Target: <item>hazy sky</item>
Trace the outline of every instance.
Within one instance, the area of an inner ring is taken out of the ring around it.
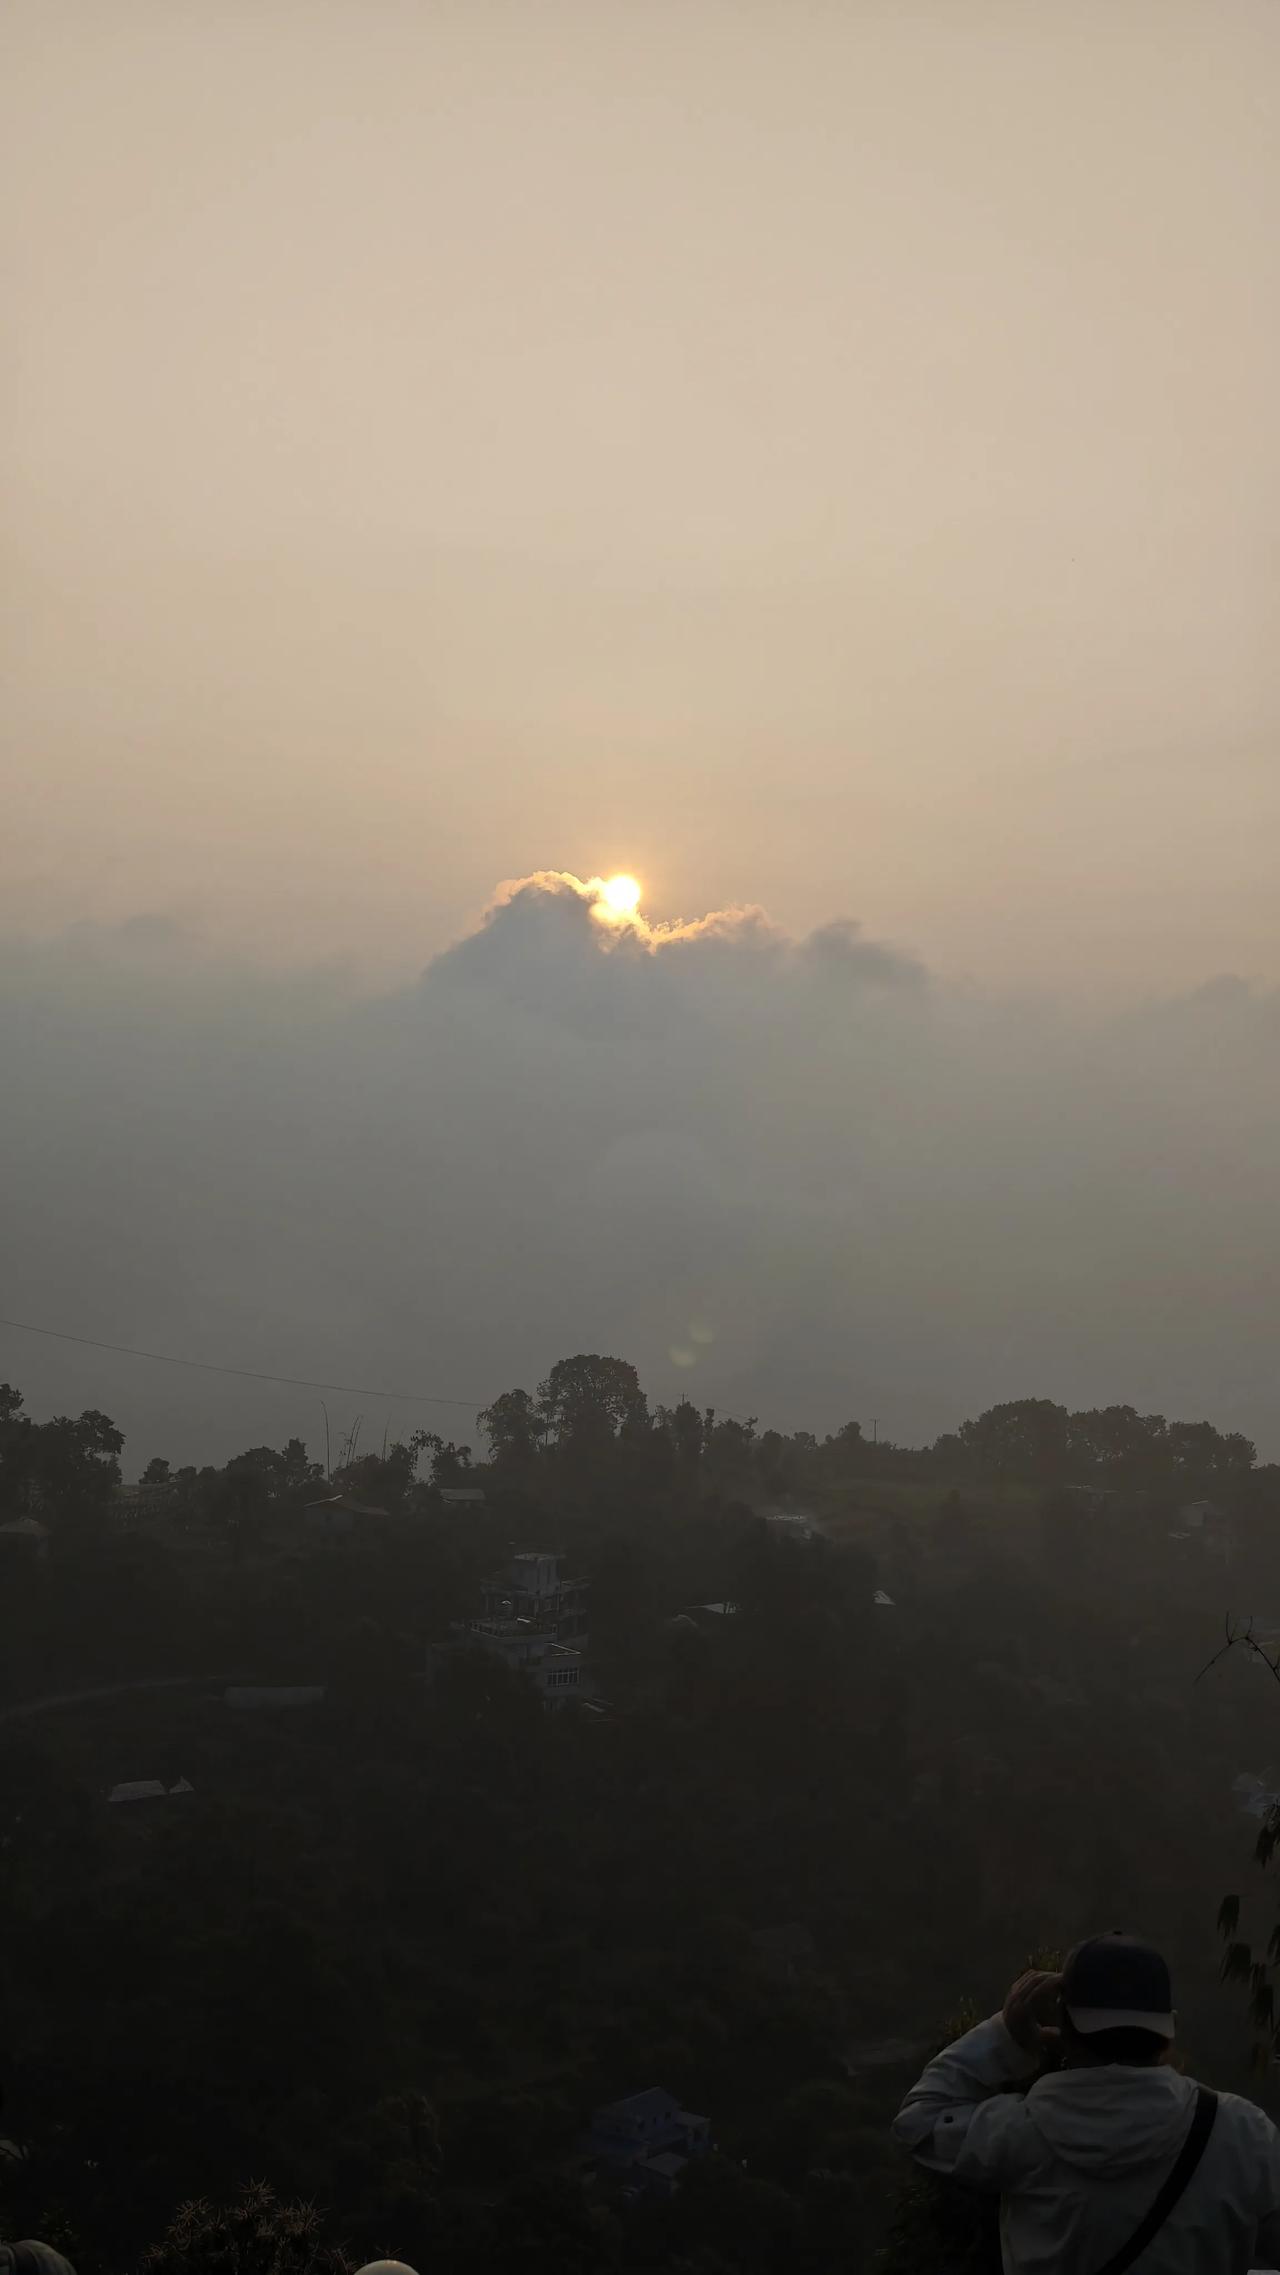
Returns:
[[[1119,1397],[1280,1437],[1267,1351],[1280,1290],[1278,746],[1280,7],[1268,0],[187,0],[9,0],[0,107],[9,356],[2,371],[5,537],[0,1308],[57,1326],[265,1367],[487,1397],[584,1345],[635,1358],[649,1384],[828,1428],[854,1412],[918,1436],[997,1396]],[[316,1430],[315,1401],[220,1389],[0,1336],[0,1365],[39,1405],[103,1403],[128,1422],[137,1459]],[[731,914],[686,936],[607,935],[571,885],[620,868],[638,873],[655,920]],[[497,885],[550,872],[485,922]]]
[[[824,1431],[855,1415],[897,1438],[927,1438],[999,1398],[1048,1394],[1076,1406],[1116,1401],[1247,1430],[1280,1459],[1273,1335],[1280,1281],[1280,995],[1229,981],[1123,1015],[1077,1017],[947,984],[852,928],[829,924],[799,939],[749,910],[666,935],[602,925],[572,879],[529,879],[407,988],[353,997],[333,978],[214,958],[172,928],[147,923],[8,947],[0,960],[0,1065],[23,1068],[0,1117],[0,1284],[9,1316],[198,1359],[472,1402],[433,1419],[468,1435],[476,1406],[581,1348],[633,1359],[650,1393]],[[0,1374],[27,1387],[33,1407],[102,1405],[127,1427],[132,1466],[156,1452],[209,1458],[294,1432],[321,1443],[317,1396],[181,1374],[0,1331]],[[332,1398],[335,1430],[364,1412],[366,1439],[428,1418],[406,1401]]]
[[[1232,969],[1280,977],[1271,870],[1280,808],[1276,579],[1280,13],[1273,0],[626,0],[9,0],[3,102],[10,593],[3,894],[9,921],[36,929],[157,909],[283,959],[337,952],[405,974],[475,918],[498,879],[545,868],[637,870],[665,915],[758,900],[794,929],[851,913],[948,973],[1124,990]]]

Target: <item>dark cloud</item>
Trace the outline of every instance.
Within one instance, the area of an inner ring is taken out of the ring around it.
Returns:
[[[8,1075],[1,1128],[3,1310],[40,1323],[233,1364],[484,1400],[574,1348],[610,1348],[636,1360],[649,1387],[820,1429],[873,1412],[890,1435],[928,1436],[993,1398],[1043,1392],[1080,1403],[1120,1398],[1246,1428],[1278,1452],[1269,1356],[1280,1261],[1277,999],[1232,979],[1104,1021],[953,990],[843,920],[795,941],[753,908],[664,928],[602,921],[595,887],[555,874],[520,881],[410,989],[370,1000],[333,972],[286,975],[217,959],[166,923],[9,944],[0,961],[0,1042]],[[131,1454],[220,1455],[244,1440],[319,1430],[318,1401],[42,1346],[0,1330],[0,1373],[27,1384],[37,1407],[105,1404],[129,1429]]]
[[[864,939],[859,925],[851,919],[833,921],[816,928],[801,945],[800,956],[816,970],[825,970],[840,977],[875,985],[895,987],[920,985],[925,977],[923,968],[917,961],[879,942]]]

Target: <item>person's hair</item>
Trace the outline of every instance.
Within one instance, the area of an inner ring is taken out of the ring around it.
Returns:
[[[1170,2042],[1161,2034],[1135,2026],[1126,2025],[1100,2031],[1086,2033],[1078,2032],[1064,2013],[1062,2020],[1064,2040],[1075,2050],[1085,2052],[1101,2063],[1113,2063],[1131,2066],[1154,2066],[1168,2054]]]

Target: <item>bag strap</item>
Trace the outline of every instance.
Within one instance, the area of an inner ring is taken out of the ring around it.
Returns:
[[[1107,2261],[1099,2275],[1122,2275],[1147,2247],[1182,2195],[1200,2160],[1212,2130],[1218,2107],[1218,2096],[1209,2088],[1198,2084],[1196,2103],[1190,2127],[1176,2160],[1146,2215],[1127,2243]]]

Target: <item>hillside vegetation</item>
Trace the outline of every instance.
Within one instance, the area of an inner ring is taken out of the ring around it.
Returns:
[[[1253,2091],[1248,2014],[1218,1980],[1217,1903],[1248,1883],[1252,1835],[1230,1781],[1278,1754],[1276,1685],[1252,1651],[1235,1649],[1197,1683],[1230,1614],[1280,1606],[1280,1478],[1240,1439],[1119,1409],[1079,1416],[1035,1400],[995,1409],[929,1450],[869,1444],[854,1424],[821,1442],[682,1407],[652,1412],[626,1364],[583,1355],[493,1403],[486,1464],[429,1436],[343,1462],[328,1481],[297,1440],[199,1473],[150,1460],[142,1493],[120,1494],[120,1440],[105,1416],[36,1424],[9,1391],[0,1420],[0,1518],[32,1517],[48,1544],[4,1553],[0,1951],[9,2125],[32,2150],[0,2206],[8,2228],[64,2241],[86,2271],[214,2264],[236,2213],[175,2214],[191,2198],[230,2208],[249,2181],[273,2191],[291,2237],[284,2263],[390,2251],[432,2269],[811,2270],[929,2265],[931,2230],[885,2136],[898,2095],[964,1995],[989,2012],[1031,1951],[1123,1922],[1170,1951],[1189,2056],[1218,2083]],[[592,1580],[591,1672],[607,1713],[547,1712],[519,1674],[449,1637],[513,1547],[555,1549]],[[595,2106],[658,2083],[710,2118],[715,2148],[666,2202],[626,2208],[574,2161]],[[234,1713],[222,1697],[228,1682],[322,1684],[323,1704],[294,1713]],[[315,1539],[300,1512],[337,1489],[375,1513],[339,1540]],[[113,1785],[147,1777],[194,1790],[133,1808],[108,1802]],[[163,1687],[26,1711],[41,1699],[163,1678]],[[735,1612],[693,1628],[673,1615],[715,1601]],[[767,1522],[781,1510],[811,1518],[814,1537]],[[447,1503],[459,1479],[484,1488],[482,1504]],[[1214,1512],[1197,1533],[1178,1512],[1199,1501]],[[279,2206],[320,2206],[309,2227]]]

